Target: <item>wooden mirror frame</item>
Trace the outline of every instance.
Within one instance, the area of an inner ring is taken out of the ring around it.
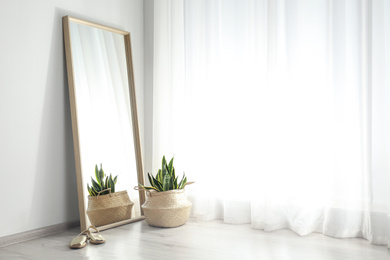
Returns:
[[[88,26],[123,35],[125,44],[126,59],[128,80],[131,111],[134,144],[137,173],[137,179],[140,184],[144,184],[143,166],[140,140],[136,99],[133,68],[130,33],[126,31],[68,16],[63,16],[63,23],[64,40],[65,50],[70,99],[71,117],[74,147],[77,184],[81,230],[85,230],[87,227],[87,218],[85,204],[84,190],[85,188],[82,179],[81,156],[80,151],[79,134],[77,110],[75,92],[75,83],[73,65],[70,30],[70,22],[74,22],[80,24]],[[140,208],[141,216],[103,226],[99,226],[98,229],[102,230],[130,223],[136,221],[144,219],[143,212]],[[143,191],[139,191],[140,207],[145,201],[145,194]]]

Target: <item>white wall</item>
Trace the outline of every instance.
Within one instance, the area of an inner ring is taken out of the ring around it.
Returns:
[[[102,0],[34,0],[0,0],[0,181],[1,185],[0,212],[0,237],[66,222],[77,221],[79,218],[69,100],[64,54],[62,30],[62,16],[69,15],[123,29],[131,32],[136,85],[142,142],[144,105],[143,78],[143,0],[118,0],[114,1]]]

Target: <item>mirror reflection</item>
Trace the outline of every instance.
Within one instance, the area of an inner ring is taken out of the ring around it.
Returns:
[[[101,165],[106,176],[116,177],[115,192],[126,191],[134,205],[131,210],[131,218],[137,218],[141,217],[139,193],[132,188],[140,183],[137,176],[137,162],[136,157],[141,155],[136,153],[134,138],[140,138],[134,135],[133,130],[134,118],[132,118],[132,108],[129,85],[128,62],[126,52],[126,42],[123,34],[70,20],[69,24],[70,45],[73,73],[75,118],[72,118],[72,124],[77,123],[77,139],[75,138],[75,150],[78,142],[79,157],[78,182],[79,200],[80,205],[80,218],[85,218],[85,227],[90,226],[90,220],[85,213],[88,207],[88,193],[87,184],[94,189],[95,193],[100,190],[94,185],[99,184],[99,175],[95,174],[96,164],[99,172]],[[109,188],[110,181],[106,177],[102,178],[102,188]]]

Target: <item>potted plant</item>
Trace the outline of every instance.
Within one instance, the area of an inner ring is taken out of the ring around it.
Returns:
[[[96,182],[91,176],[91,186],[87,185],[89,195],[88,198],[88,203],[87,214],[92,225],[97,226],[101,226],[117,222],[131,218],[131,214],[134,203],[130,199],[126,190],[125,191],[115,192],[115,186],[117,182],[117,175],[113,179],[112,174],[106,176],[102,168],[102,163],[99,170],[97,165],[95,165],[95,174]]]
[[[155,177],[152,174],[148,173],[149,182],[151,186],[145,186],[140,184],[135,188],[146,190],[147,197],[145,203],[141,206],[144,212],[145,218],[148,224],[159,227],[176,227],[185,224],[189,217],[192,204],[187,198],[184,191],[185,186],[194,183],[192,182],[187,182],[187,178],[184,173],[180,182],[178,182],[178,178],[175,173],[175,169],[173,166],[173,157],[168,165],[164,155],[162,161],[162,167],[158,171]]]

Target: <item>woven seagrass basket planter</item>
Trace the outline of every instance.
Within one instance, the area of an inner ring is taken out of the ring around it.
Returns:
[[[89,218],[92,225],[97,226],[101,226],[125,220],[132,218],[131,217],[132,208],[134,204],[130,199],[126,190],[125,191],[117,192],[99,196],[88,196],[88,203],[87,214]]]
[[[148,224],[153,226],[162,227],[177,227],[185,224],[189,217],[192,204],[187,198],[184,189],[178,190],[173,190],[161,192],[154,191],[154,190],[146,192],[147,196],[146,198],[146,202],[141,206],[144,212],[145,219]]]

